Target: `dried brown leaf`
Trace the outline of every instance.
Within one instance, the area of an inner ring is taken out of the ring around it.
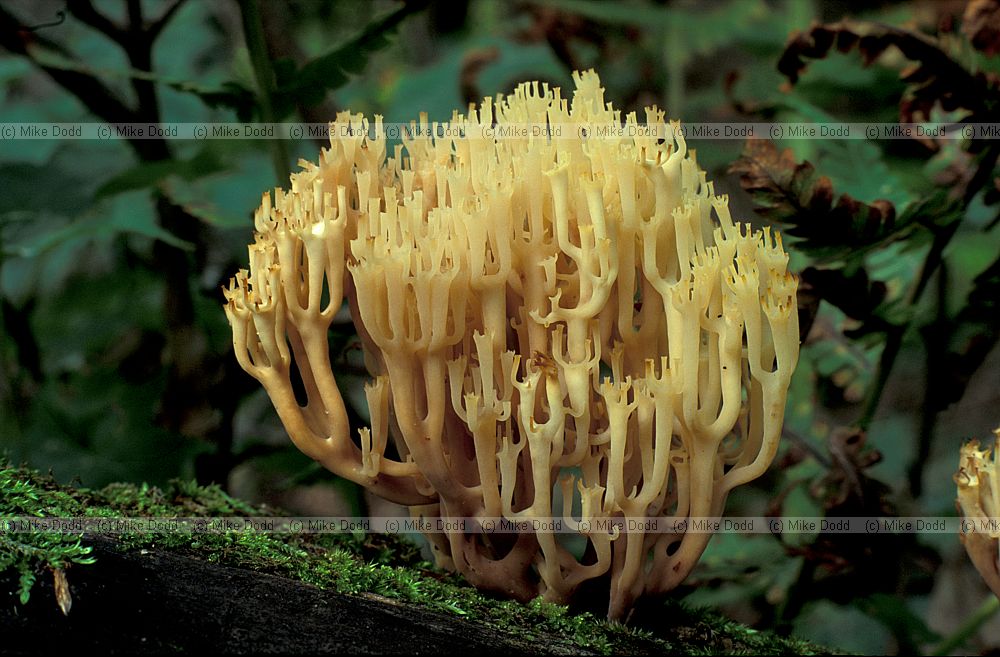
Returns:
[[[814,24],[806,31],[793,33],[779,61],[778,68],[794,85],[808,65],[808,60],[825,58],[835,46],[840,53],[856,49],[861,55],[865,65],[871,64],[889,48],[894,46],[912,64],[901,72],[901,78],[907,85],[907,91],[900,104],[900,121],[906,123],[928,121],[935,106],[947,112],[963,109],[970,113],[969,122],[992,122],[997,117],[994,100],[997,96],[998,80],[993,74],[970,71],[948,53],[936,39],[919,32],[882,24],[848,19],[828,24]],[[975,10],[975,22],[968,18],[963,28],[975,29],[976,38],[992,47],[1000,47],[995,32],[998,20],[995,8],[984,5],[996,5],[995,0],[979,3],[984,6]]]
[[[68,582],[64,570],[56,568],[52,570],[53,575],[54,589],[57,603],[63,614],[68,616],[72,606],[72,598]]]
[[[810,162],[798,163],[789,149],[780,152],[771,141],[751,139],[747,142],[743,155],[732,166],[730,171],[739,175],[741,186],[753,196],[757,213],[768,219],[785,225],[784,232],[800,239],[796,247],[807,252],[818,262],[849,259],[870,248],[902,236],[908,227],[897,222],[895,207],[887,200],[865,203],[845,194],[836,197],[831,180],[819,174]]]

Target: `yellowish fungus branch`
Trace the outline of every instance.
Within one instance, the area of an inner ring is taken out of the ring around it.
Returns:
[[[996,455],[1000,446],[1000,427],[993,431],[995,435],[993,445],[981,450],[978,441],[973,440],[961,447],[959,469],[955,476],[958,494],[958,507],[965,521],[962,525],[960,538],[973,564],[995,595],[1000,596],[1000,566],[997,561],[1000,554],[1000,485],[1000,473],[997,469]]]
[[[573,99],[563,99],[559,89],[532,83],[453,116],[438,134],[423,119],[389,156],[381,121],[342,112],[331,126],[330,147],[292,176],[290,190],[263,196],[248,270],[237,273],[225,294],[238,362],[265,387],[295,445],[326,468],[412,509],[414,514],[517,520],[564,518],[589,544],[582,554],[556,534],[536,531],[510,536],[455,532],[430,537],[442,565],[461,571],[473,584],[519,598],[568,602],[585,580],[610,577],[609,618],[622,618],[641,594],[660,594],[678,585],[693,568],[711,537],[707,533],[606,531],[607,521],[719,517],[730,490],[763,474],[776,453],[790,378],[798,357],[796,289],[779,236],[731,220],[727,197],[716,195],[678,129],[656,107],[645,110],[647,131],[606,103],[595,72],[576,73]],[[366,389],[373,425],[352,437],[332,371],[326,333],[346,294],[374,381]],[[307,401],[300,406],[291,387],[293,365],[304,383]],[[507,128],[528,124],[552,128],[540,135]]]

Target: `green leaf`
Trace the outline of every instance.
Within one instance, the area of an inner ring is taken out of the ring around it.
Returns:
[[[918,229],[920,224],[938,221],[954,208],[943,204],[939,195],[913,205],[897,219],[895,206],[886,199],[865,203],[845,193],[836,198],[832,183],[828,177],[820,175],[810,162],[797,163],[790,150],[779,152],[773,142],[749,139],[741,158],[732,165],[731,172],[739,174],[741,186],[753,196],[757,213],[768,219],[785,225],[784,233],[799,238],[796,247],[812,256],[817,263],[857,263],[866,252],[889,243],[906,238]]]
[[[847,654],[869,655],[887,654],[891,648],[892,638],[887,636],[884,625],[876,619],[853,606],[845,606],[826,600],[818,600],[808,603],[793,621],[793,632],[795,636],[815,642],[827,641],[831,645],[835,643],[839,649]],[[843,628],[852,628],[848,632]]]
[[[253,225],[252,214],[261,197],[261,192],[273,184],[273,175],[264,153],[234,144],[240,148],[226,152],[225,157],[228,167],[204,176],[187,177],[175,175],[167,176],[159,186],[160,191],[189,214],[220,228],[241,228],[245,230]],[[228,142],[215,142],[220,145]]]
[[[186,81],[176,81],[157,79],[156,81],[166,85],[180,92],[195,95],[210,108],[229,108],[234,110],[239,121],[251,121],[257,106],[257,102],[253,91],[243,84],[234,80],[226,81],[218,87],[209,87]]]
[[[872,377],[872,361],[874,356],[853,342],[847,341],[840,332],[832,334],[823,335],[821,339],[809,345],[808,352],[814,374],[822,382],[828,382],[829,387],[821,387],[820,391],[829,406],[835,405],[844,401],[857,402],[861,401]],[[826,399],[834,396],[836,392],[836,399]]]
[[[234,80],[226,81],[217,87],[207,86],[191,81],[173,79],[133,68],[103,68],[91,66],[38,47],[32,47],[31,52],[32,59],[41,65],[51,68],[81,73],[97,79],[115,79],[146,80],[169,87],[180,92],[197,96],[209,107],[224,107],[234,109],[241,121],[245,121],[250,119],[256,106],[256,99],[253,91],[243,84]]]
[[[831,181],[837,190],[860,200],[886,199],[899,208],[911,202],[916,194],[924,189],[926,177],[920,176],[914,190],[907,189],[905,182],[885,161],[883,149],[879,142],[850,139],[835,139],[813,140],[791,139],[781,143],[793,151],[799,159],[822,162],[822,171]],[[780,110],[777,118],[783,121],[818,123],[835,123],[845,119],[833,115],[793,91],[783,94],[773,105]],[[843,94],[842,85],[836,92]],[[894,107],[896,99],[892,98],[890,102]],[[887,122],[895,119],[886,116]]]
[[[27,239],[3,245],[4,254],[28,258],[37,257],[65,244],[84,243],[94,239],[104,239],[122,233],[133,233],[160,240],[174,247],[189,250],[193,248],[191,244],[178,238],[158,225],[149,195],[139,191],[124,192],[96,205],[82,216],[58,228],[41,232]]]
[[[929,628],[925,622],[910,609],[905,600],[895,595],[881,594],[874,594],[869,597],[855,600],[854,605],[868,615],[877,619],[884,624],[892,631],[893,635],[912,645],[916,645],[941,641],[941,636]]]
[[[196,185],[189,181],[177,178],[171,177],[163,182],[162,191],[171,202],[182,208],[184,212],[209,224],[225,228],[247,227],[251,225],[247,218],[220,206],[207,198]]]
[[[21,569],[19,575],[19,600],[22,605],[27,604],[30,598],[30,591],[34,584],[36,577],[26,562]]]
[[[793,581],[802,562],[802,557],[789,557],[783,545],[770,535],[756,535],[744,536],[733,533],[721,533],[713,536],[688,581],[695,588],[683,598],[686,605],[718,607],[775,595],[783,596]]]
[[[929,227],[944,228],[961,219],[965,209],[962,199],[956,197],[945,190],[941,189],[910,204],[900,213],[899,222],[905,224],[918,223]]]
[[[807,481],[803,480],[792,486],[784,498],[781,510],[783,518],[814,518],[824,516],[823,508],[819,503],[810,493]],[[786,545],[794,547],[805,547],[815,542],[819,534],[818,530],[810,532],[798,532],[786,531],[782,533],[781,540]]]
[[[407,2],[401,6],[371,21],[356,35],[328,52],[309,61],[296,72],[291,73],[288,66],[283,64],[276,69],[276,74],[280,75],[275,96],[277,117],[285,116],[299,103],[310,105],[320,102],[327,91],[338,88],[348,81],[350,75],[356,75],[362,73],[370,55],[389,44],[389,37],[406,17],[423,8],[424,2]]]
[[[225,167],[214,149],[207,147],[202,149],[191,159],[175,159],[141,163],[112,178],[100,186],[95,193],[95,200],[129,191],[156,186],[169,176],[177,176],[185,180],[193,180],[221,170]]]

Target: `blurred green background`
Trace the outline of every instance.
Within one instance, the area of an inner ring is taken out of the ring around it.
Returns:
[[[777,67],[795,31],[848,18],[927,36],[952,62],[989,80],[996,67],[996,22],[975,31],[965,2],[886,2],[795,0],[502,2],[495,0],[441,2],[85,0],[0,1],[0,122],[125,122],[326,121],[343,108],[407,122],[423,111],[442,121],[455,109],[534,79],[568,87],[573,69],[597,68],[610,100],[626,111],[656,104],[681,121],[897,121],[909,98],[925,99],[949,80],[925,61],[932,77],[905,78],[912,54],[888,47],[867,67],[857,51],[822,53],[794,83]],[[174,477],[220,482],[236,495],[301,513],[365,512],[382,504],[320,470],[290,445],[263,391],[234,361],[219,289],[244,262],[260,193],[279,184],[299,157],[316,159],[320,142],[258,140],[0,140],[0,448],[8,458],[94,488],[115,481],[165,482]],[[777,467],[730,499],[729,513],[801,516],[846,512],[953,516],[958,445],[1000,424],[996,304],[999,248],[992,147],[948,141],[796,140],[777,144],[828,177],[834,191],[866,203],[887,199],[907,228],[858,244],[859,254],[831,260],[806,247],[792,257],[795,269],[818,271],[806,316],[812,320],[789,402],[786,437]],[[681,592],[691,604],[715,606],[739,620],[859,652],[984,652],[1000,644],[1000,629],[987,593],[954,535],[928,534],[878,538],[791,535],[718,536]],[[731,194],[734,216],[760,222],[753,210],[769,203],[741,189],[739,170],[729,171],[745,148],[741,140],[705,140],[691,145],[719,191]],[[338,377],[345,391],[361,390],[350,326],[339,326]],[[977,110],[943,103],[930,118],[961,120]],[[823,217],[801,212],[777,219],[795,226]],[[366,417],[363,396],[351,399],[355,422]],[[949,370],[950,357],[965,358],[959,375]],[[838,239],[853,240],[850,223]]]

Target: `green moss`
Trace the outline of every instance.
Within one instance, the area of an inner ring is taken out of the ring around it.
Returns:
[[[420,557],[418,547],[398,536],[347,534],[281,534],[250,531],[216,533],[117,534],[119,549],[158,548],[235,567],[284,576],[344,594],[383,597],[453,614],[501,628],[526,641],[543,635],[548,643],[559,636],[568,650],[587,649],[601,653],[770,654],[831,654],[820,647],[748,628],[707,610],[694,610],[670,600],[642,613],[655,619],[656,632],[601,620],[588,613],[571,613],[567,608],[537,599],[527,604],[495,599],[474,589],[456,575],[437,571]],[[258,516],[276,515],[273,510],[253,507],[233,498],[216,486],[208,487],[176,481],[165,488],[116,484],[98,491],[61,488],[49,477],[0,463],[0,516],[101,517],[130,516],[169,517]],[[34,576],[43,570],[93,562],[82,535],[7,533],[0,535],[0,570],[15,568],[20,574],[21,599],[26,602]]]
[[[15,516],[42,517],[63,511],[68,515],[79,513],[81,507],[71,495],[54,486],[44,487],[35,477],[31,477],[4,465],[0,470],[0,547],[0,572],[12,569],[18,573],[18,595],[22,605],[28,602],[31,589],[41,568],[46,568],[52,571],[63,570],[71,564],[93,564],[90,548],[82,544],[81,536],[50,533],[26,533],[9,531],[3,520]]]

